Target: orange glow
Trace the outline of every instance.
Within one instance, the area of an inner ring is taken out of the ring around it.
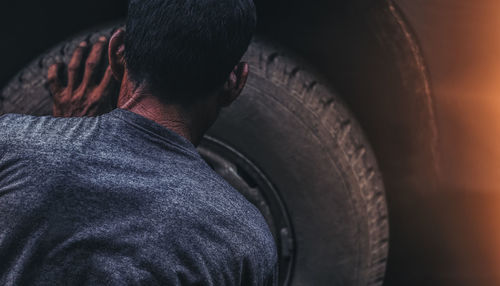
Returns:
[[[467,0],[401,0],[397,2],[404,11],[420,42],[430,72],[433,93],[439,125],[441,166],[441,185],[437,194],[430,196],[429,200],[435,201],[435,209],[430,206],[434,216],[432,220],[443,229],[438,229],[438,248],[445,254],[440,262],[440,274],[444,285],[449,285],[450,277],[460,285],[500,285],[500,20],[500,1],[496,0],[471,1]]]

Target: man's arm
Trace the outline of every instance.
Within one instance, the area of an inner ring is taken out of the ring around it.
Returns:
[[[89,45],[84,41],[77,47],[67,68],[67,85],[63,86],[60,75],[64,65],[60,63],[52,65],[48,71],[49,88],[53,96],[54,103],[53,108],[53,115],[57,117],[67,117],[96,116],[108,112],[116,107],[118,94],[117,83],[112,74],[111,69],[108,65],[101,79],[99,73],[103,64],[103,55],[107,54],[108,42],[105,37],[102,37],[93,46],[88,56],[85,61],[85,56]],[[84,61],[85,63],[84,67],[81,66]]]

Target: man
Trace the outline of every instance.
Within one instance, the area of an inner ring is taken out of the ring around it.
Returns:
[[[88,44],[84,42],[77,48],[68,67],[68,80],[64,87],[59,78],[61,65],[53,65],[47,74],[54,98],[54,116],[39,117],[11,114],[0,117],[0,285],[276,285],[277,257],[273,238],[266,223],[258,210],[214,172],[202,159],[195,148],[222,108],[230,105],[242,91],[248,75],[249,65],[239,61],[247,48],[255,28],[256,18],[254,4],[249,0],[131,0],[126,30],[117,30],[110,40],[108,50],[109,66],[100,81],[97,77],[99,62],[107,44],[107,38],[102,38],[93,46],[85,61]],[[97,117],[113,99],[112,87],[114,78],[121,84],[116,109]]]

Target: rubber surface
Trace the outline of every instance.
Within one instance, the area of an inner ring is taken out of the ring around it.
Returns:
[[[233,106],[223,111],[220,118],[207,134],[231,146],[246,156],[263,171],[276,187],[286,205],[294,228],[293,250],[295,254],[295,267],[289,285],[382,285],[388,249],[388,225],[383,183],[373,153],[355,120],[337,95],[316,76],[306,71],[303,64],[279,47],[267,44],[261,39],[255,39],[244,58],[250,63],[251,72],[246,89]],[[56,61],[69,61],[72,52],[81,40],[86,39],[93,43],[101,35],[110,35],[115,28],[107,28],[85,33],[57,46],[34,61],[12,79],[2,91],[0,99],[0,114],[16,112],[37,115],[51,114],[51,96],[47,89],[46,76],[47,68]]]

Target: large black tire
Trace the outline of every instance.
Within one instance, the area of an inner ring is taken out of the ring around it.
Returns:
[[[388,226],[386,205],[382,180],[372,151],[355,120],[335,93],[324,85],[318,77],[305,71],[292,57],[281,49],[267,44],[258,38],[251,45],[245,57],[251,67],[251,72],[245,92],[231,107],[223,111],[219,119],[210,131],[200,150],[217,142],[239,154],[267,178],[275,194],[263,193],[263,205],[257,204],[270,223],[279,248],[281,268],[280,284],[296,285],[382,285],[388,248]],[[11,80],[1,93],[0,114],[15,113],[46,115],[51,113],[51,97],[46,84],[47,67],[58,60],[68,62],[74,48],[83,39],[94,41],[101,35],[110,35],[114,28],[106,28],[83,34],[57,46],[34,61]],[[281,228],[272,217],[278,204],[288,228]]]

